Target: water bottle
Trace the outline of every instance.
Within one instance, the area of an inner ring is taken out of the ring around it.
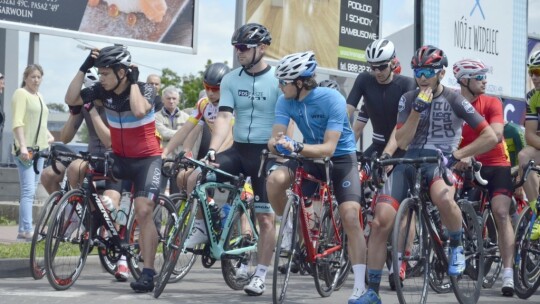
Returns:
[[[213,229],[216,234],[219,234],[221,230],[221,215],[220,208],[216,205],[214,200],[210,199],[208,202],[212,223],[212,225]]]
[[[115,221],[117,216],[117,211],[115,207],[111,198],[105,195],[103,195],[101,200],[105,208],[109,211],[111,219],[111,220]]]
[[[117,213],[116,220],[115,220],[117,224],[122,225],[126,225],[127,223],[131,205],[130,197],[122,196],[122,198],[120,204],[120,209]]]
[[[231,206],[228,204],[226,203],[222,206],[221,211],[221,228],[223,229],[225,225],[228,215],[230,211]]]

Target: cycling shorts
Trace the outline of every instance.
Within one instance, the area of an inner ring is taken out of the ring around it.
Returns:
[[[153,156],[142,158],[124,158],[112,153],[111,156],[114,160],[113,169],[113,173],[116,178],[126,180],[133,182],[134,190],[134,198],[141,197],[145,197],[155,202],[156,202],[160,192],[161,172],[162,161],[161,156]]]

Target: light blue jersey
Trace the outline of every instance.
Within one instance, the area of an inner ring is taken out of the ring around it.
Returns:
[[[220,98],[219,107],[228,107],[233,109],[235,114],[235,123],[233,133],[234,141],[243,143],[266,144],[271,136],[275,112],[275,106],[278,98],[282,93],[277,79],[274,75],[275,68],[268,66],[268,68],[261,72],[253,75],[240,68],[234,70],[225,75],[220,86]]]
[[[283,96],[279,97],[276,107],[275,124],[280,124],[288,127],[290,119],[294,120],[302,134],[304,138],[304,142],[308,144],[322,144],[324,141],[324,135],[327,130],[342,132],[333,156],[340,156],[350,154],[356,151],[354,135],[350,127],[346,109],[346,102],[343,96],[336,90],[324,87],[316,87],[300,102],[293,99],[287,99]]]

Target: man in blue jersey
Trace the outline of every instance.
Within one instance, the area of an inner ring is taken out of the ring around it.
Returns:
[[[233,35],[231,42],[235,49],[237,58],[241,66],[223,77],[220,87],[220,101],[214,130],[207,155],[207,159],[218,164],[222,170],[236,175],[240,173],[252,177],[255,205],[260,232],[260,236],[258,240],[258,264],[249,284],[244,287],[244,291],[249,295],[257,296],[262,295],[265,290],[265,280],[268,267],[272,258],[275,245],[274,213],[266,199],[265,186],[265,176],[258,177],[258,173],[260,162],[259,156],[269,140],[274,119],[275,105],[280,92],[277,80],[274,76],[274,69],[264,61],[263,57],[271,42],[271,37],[267,28],[262,25],[254,23],[249,23],[238,28]],[[234,121],[233,145],[230,149],[216,154],[219,148],[227,138],[229,133],[234,111]],[[244,269],[240,267],[236,273],[237,278],[248,277]],[[199,229],[193,233],[201,233]]]
[[[356,292],[360,295],[365,288],[366,244],[363,232],[359,221],[360,203],[360,182],[357,168],[355,139],[348,120],[345,99],[338,91],[328,88],[319,87],[314,77],[317,64],[313,51],[288,55],[283,58],[276,68],[276,76],[279,80],[281,89],[284,94],[279,98],[276,106],[275,119],[268,147],[272,152],[288,155],[294,152],[312,158],[331,157],[333,165],[331,175],[335,196],[339,205],[339,211],[348,241],[349,257],[352,263],[355,277],[352,300],[356,300]],[[279,167],[267,177],[267,192],[270,203],[278,215],[282,214],[287,200],[286,191],[293,181],[288,168],[296,169],[297,163],[289,160],[284,167]],[[302,142],[298,142],[284,135],[291,119],[295,122],[304,137]],[[326,179],[324,167],[310,163],[304,165],[307,171],[322,180]]]

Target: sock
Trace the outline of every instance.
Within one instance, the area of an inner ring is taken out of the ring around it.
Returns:
[[[462,245],[461,236],[462,238],[462,233],[461,229],[457,231],[448,231],[448,233],[450,241],[450,247],[454,248]]]
[[[503,279],[508,278],[513,278],[513,268],[509,267],[510,268],[504,268],[503,271]]]
[[[390,263],[389,276],[391,273],[392,275],[394,271],[393,267],[393,263]],[[398,252],[398,261],[401,260],[402,254],[401,252]]]
[[[120,265],[128,266],[127,265],[127,263],[125,255],[122,255],[119,260],[117,264]]]
[[[256,268],[254,276],[260,277],[264,282],[265,280],[268,266],[262,265],[263,264],[258,264]]]
[[[202,219],[195,219],[194,226],[195,227],[196,227],[200,229],[204,232],[206,232],[206,228],[204,224],[204,220]]]
[[[368,285],[369,289],[370,289],[374,290],[378,295],[379,291],[379,288],[382,274],[382,270],[380,270],[368,269],[368,281],[369,281]]]
[[[352,267],[354,274],[354,285],[353,290],[360,289],[358,290],[364,291],[366,287],[365,286],[365,281],[366,265],[364,264],[357,264],[352,266]]]

